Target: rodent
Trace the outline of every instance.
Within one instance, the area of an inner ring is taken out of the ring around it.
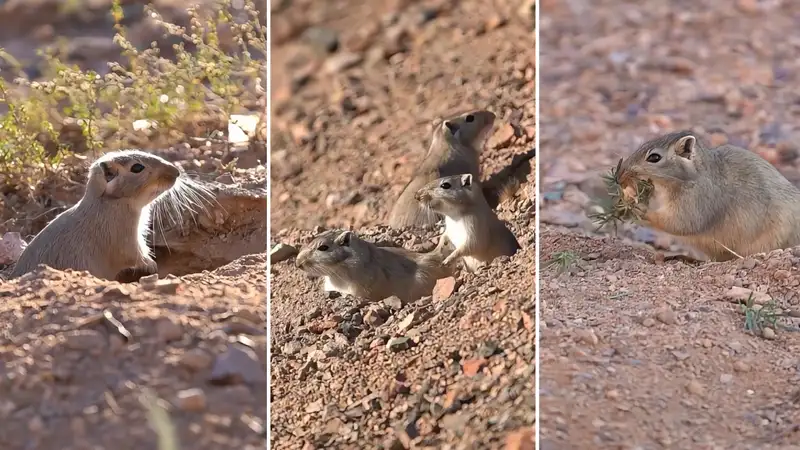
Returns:
[[[156,264],[145,241],[150,218],[150,205],[158,197],[173,187],[181,172],[178,167],[155,155],[135,150],[126,150],[107,153],[98,159],[90,166],[85,193],[78,203],[60,214],[37,234],[23,252],[11,273],[11,277],[17,277],[34,270],[41,263],[56,269],[84,270],[99,278],[113,280],[124,271],[134,270],[142,274],[156,273]]]
[[[679,237],[714,260],[719,261],[800,245],[800,191],[767,161],[751,151],[728,144],[706,149],[693,131],[678,131],[647,141],[621,163],[617,178],[622,187],[630,186],[635,180],[649,180],[653,185],[653,191],[646,205],[643,224]]]
[[[406,185],[397,200],[389,216],[389,226],[396,229],[412,226],[426,227],[436,224],[439,219],[433,211],[421,207],[414,198],[415,193],[427,183],[441,177],[467,173],[472,174],[476,179],[480,179],[480,152],[494,125],[495,114],[486,110],[474,110],[445,119],[434,130],[430,146],[412,178]]]
[[[371,301],[379,301],[392,296],[396,296],[407,303],[431,294],[437,280],[449,276],[453,269],[442,265],[443,255],[438,249],[427,253],[417,253],[398,247],[380,247],[359,237],[352,231],[329,230],[320,234],[301,250],[295,260],[296,267],[311,275],[324,277],[324,290],[348,294]]]
[[[415,198],[421,205],[445,216],[445,228],[444,235],[455,248],[452,253],[443,260],[443,265],[449,265],[458,258],[463,258],[467,270],[472,271],[500,256],[513,256],[521,247],[513,234],[490,207],[484,196],[479,182],[471,174],[467,173],[442,178],[432,181],[416,192]]]

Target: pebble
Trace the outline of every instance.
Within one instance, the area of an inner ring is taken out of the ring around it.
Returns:
[[[207,403],[206,396],[203,390],[198,388],[193,388],[179,391],[176,398],[176,404],[181,410],[193,412],[205,411]]]
[[[728,384],[733,381],[733,375],[731,374],[724,374],[720,375],[720,382],[724,384]]]
[[[750,366],[746,363],[742,361],[736,361],[733,365],[733,369],[738,372],[749,372],[750,368]]]
[[[190,349],[182,355],[180,359],[180,365],[193,371],[201,371],[211,366],[213,359],[209,353],[201,349]]]
[[[473,377],[474,376],[481,371],[486,364],[487,360],[483,358],[478,359],[473,359],[464,361],[461,363],[464,374],[469,377]]]
[[[671,308],[667,307],[663,308],[656,313],[656,318],[661,322],[668,325],[672,325],[676,323],[676,314]]]
[[[619,391],[618,391],[614,389],[607,391],[607,392],[605,397],[611,400],[616,400],[618,399],[620,395]]]
[[[216,358],[210,377],[210,381],[215,384],[230,385],[243,383],[254,384],[266,382],[266,371],[262,366],[253,350],[240,344],[229,344],[227,350]]]
[[[452,295],[456,288],[456,279],[453,277],[447,277],[437,281],[435,286],[433,290],[433,302],[439,302],[448,298]]]
[[[381,308],[377,308],[375,309],[371,309],[367,311],[363,318],[364,322],[371,327],[375,328],[383,324],[388,316],[388,312]]]
[[[398,332],[402,333],[403,332],[410,328],[419,321],[419,315],[418,311],[414,311],[406,316],[403,320],[398,323]]]
[[[285,355],[290,356],[295,354],[299,352],[302,348],[302,344],[297,341],[291,341],[284,344],[281,348],[281,353]]]
[[[329,74],[339,73],[347,70],[361,63],[363,59],[361,55],[357,53],[344,52],[333,56],[327,59],[324,65],[324,71]]]
[[[699,395],[697,396],[703,395],[704,391],[704,387],[703,386],[699,381],[695,380],[691,380],[686,386],[686,390],[690,393],[694,395]]]
[[[275,245],[272,249],[270,253],[270,263],[275,264],[291,258],[299,253],[298,249],[290,245],[280,243]]]
[[[595,333],[593,329],[577,329],[576,332],[576,337],[579,341],[591,345],[596,345],[599,341],[599,340]]]
[[[333,53],[339,48],[339,40],[337,32],[331,29],[320,27],[310,27],[303,33],[302,38],[312,47],[316,50],[325,53]]]
[[[736,303],[745,302],[752,296],[754,304],[762,305],[770,301],[771,299],[769,295],[765,293],[756,291],[738,286],[733,286],[724,295],[725,298]]]
[[[642,325],[649,328],[650,327],[654,326],[656,323],[656,322],[653,318],[649,317],[643,320]]]
[[[159,321],[157,325],[157,331],[158,337],[161,342],[168,342],[180,340],[183,336],[183,327],[172,320],[167,318]]]
[[[777,338],[777,336],[775,332],[772,328],[766,327],[762,330],[762,337],[766,339],[773,340]]]
[[[399,298],[395,296],[391,296],[383,300],[383,304],[390,309],[394,311],[400,311],[404,305],[403,301]]]
[[[387,349],[396,352],[408,349],[411,345],[411,339],[407,337],[403,336],[404,337],[400,337],[394,338],[389,340],[386,345]]]

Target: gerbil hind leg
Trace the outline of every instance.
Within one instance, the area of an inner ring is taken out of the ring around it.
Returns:
[[[452,253],[443,260],[442,263],[444,266],[448,266],[457,259],[462,257],[466,255],[467,251],[467,247],[460,247],[455,249]]]

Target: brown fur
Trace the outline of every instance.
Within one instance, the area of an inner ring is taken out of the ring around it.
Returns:
[[[624,186],[636,179],[648,179],[654,184],[654,190],[645,215],[645,224],[662,231],[678,236],[714,260],[721,261],[731,259],[737,255],[742,256],[800,245],[800,191],[786,179],[767,161],[750,151],[730,145],[724,145],[714,148],[705,148],[691,131],[681,131],[660,137],[645,143],[622,163],[619,179]],[[646,161],[650,153],[658,153],[662,159],[655,163]]]
[[[480,179],[480,151],[494,124],[495,115],[489,111],[475,110],[446,119],[435,129],[430,147],[412,179],[404,188],[390,213],[389,224],[392,228],[402,228],[412,226],[433,226],[439,219],[436,213],[420,206],[414,198],[415,193],[429,182],[441,177],[470,172],[476,179]]]
[[[394,295],[404,301],[409,302],[431,294],[437,280],[449,276],[453,271],[442,265],[443,255],[438,249],[428,253],[416,253],[399,247],[380,247],[361,239],[352,231],[334,231],[322,233],[300,251],[296,259],[296,266],[310,275],[326,277],[325,288],[373,301],[378,301]]]
[[[422,205],[445,216],[445,237],[456,248],[442,263],[447,265],[459,258],[463,258],[468,271],[472,271],[500,256],[512,256],[520,249],[519,243],[503,221],[498,218],[485,199],[480,185],[471,174],[462,174],[434,180],[418,191],[415,197]]]
[[[180,174],[178,167],[161,158],[141,151],[121,151],[106,154],[93,163],[90,169],[85,194],[77,204],[60,214],[41,231],[24,250],[11,273],[11,277],[17,277],[34,270],[38,265],[43,264],[58,269],[84,270],[99,278],[114,279],[125,269],[138,269],[146,273],[154,273],[156,269],[155,261],[151,257],[145,241],[145,234],[149,220],[149,206],[158,196],[172,187]],[[145,168],[136,174],[131,170],[135,164],[142,164]]]

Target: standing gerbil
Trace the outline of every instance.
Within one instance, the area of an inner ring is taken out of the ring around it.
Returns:
[[[653,192],[647,205],[643,223],[651,227],[678,236],[716,261],[800,245],[800,191],[785,178],[767,161],[750,151],[730,145],[708,148],[704,147],[692,131],[680,131],[648,141],[622,162],[617,178],[624,188],[636,180],[649,180],[653,185]]]
[[[325,231],[299,252],[295,263],[297,267],[311,275],[324,277],[324,289],[363,298],[372,301],[378,301],[394,295],[402,300],[408,302],[430,295],[438,279],[447,277],[452,273],[451,269],[442,265],[443,254],[437,250],[427,253],[417,253],[398,247],[381,247],[361,239],[352,231],[333,231]]]
[[[178,167],[157,156],[140,151],[129,150],[106,153],[90,166],[85,194],[77,204],[60,214],[39,233],[24,250],[11,273],[11,277],[17,277],[33,270],[41,263],[56,269],[86,270],[96,277],[114,280],[123,270],[135,269],[141,273],[155,273],[156,265],[146,244],[146,235],[149,225],[151,204],[158,196],[172,188],[181,173]]]
[[[456,248],[442,263],[447,266],[458,258],[463,257],[467,270],[472,271],[500,256],[513,256],[521,247],[513,234],[497,216],[487,203],[479,183],[474,179],[472,174],[467,173],[442,178],[432,181],[416,192],[415,198],[421,205],[443,215],[445,219],[445,229],[444,236]]]
[[[390,213],[389,224],[392,228],[401,228],[411,226],[433,226],[439,219],[434,212],[424,208],[414,199],[415,193],[427,183],[441,177],[465,173],[471,173],[476,179],[480,179],[480,154],[482,146],[492,130],[496,114],[485,110],[475,110],[446,119],[434,130],[431,144],[424,158],[411,180],[404,188]]]

